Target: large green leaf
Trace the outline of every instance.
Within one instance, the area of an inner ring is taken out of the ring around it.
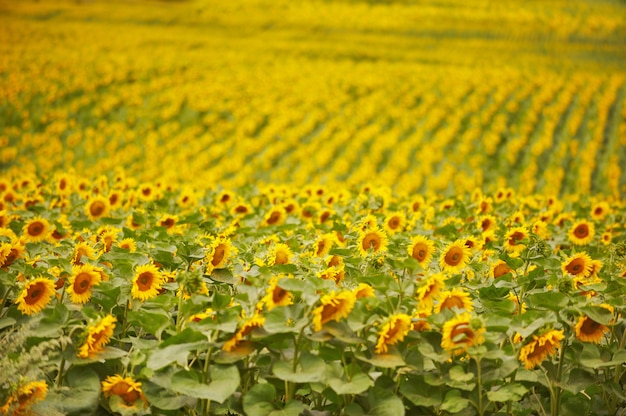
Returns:
[[[471,402],[466,398],[462,397],[460,391],[456,390],[449,390],[446,394],[443,402],[441,405],[441,409],[452,413],[457,413],[469,407]]]
[[[182,370],[174,374],[172,378],[172,387],[175,392],[199,399],[206,399],[220,403],[222,403],[234,393],[238,388],[240,380],[239,372],[236,366],[219,366],[215,365],[210,367],[210,382],[204,384],[201,380],[201,374],[193,370]]]
[[[290,382],[299,383],[319,382],[323,379],[326,368],[324,361],[318,357],[308,353],[303,353],[294,371],[291,363],[286,361],[279,361],[274,364],[273,369],[274,375],[280,379]]]
[[[370,405],[370,408],[368,412],[368,416],[403,416],[405,413],[404,405],[399,397],[391,394],[388,390],[376,387],[370,390],[368,396],[368,401]]]
[[[528,389],[522,385],[518,383],[512,383],[510,384],[506,384],[497,390],[492,390],[487,392],[487,398],[491,401],[496,402],[519,401],[528,391]]]
[[[93,413],[93,410],[97,408],[100,395],[100,380],[95,371],[88,367],[79,366],[70,368],[65,377],[65,382],[68,388],[63,388],[59,390],[52,390],[47,396],[46,401],[63,413],[70,415],[83,415]]]
[[[243,407],[244,411],[247,415],[266,416],[276,409],[273,404],[276,396],[276,390],[272,384],[256,384],[243,396]]]
[[[169,390],[149,381],[142,381],[142,389],[148,401],[153,406],[165,410],[178,410],[186,406],[193,407],[196,399],[185,395],[181,395]]]

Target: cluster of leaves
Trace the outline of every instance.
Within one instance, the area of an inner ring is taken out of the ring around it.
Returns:
[[[523,197],[506,188],[493,195],[475,194],[451,199],[395,195],[382,187],[342,190],[311,186],[299,189],[282,186],[209,191],[202,194],[158,184],[135,187],[121,174],[88,182],[67,174],[44,180],[28,177],[4,181],[0,228],[0,279],[1,285],[0,340],[13,351],[0,361],[2,375],[26,362],[30,370],[19,380],[0,379],[0,403],[13,412],[20,387],[40,379],[50,389],[44,400],[31,404],[74,414],[104,411],[122,414],[330,414],[359,415],[444,414],[623,414],[626,408],[625,244],[623,202],[600,199],[565,201],[538,195]]]

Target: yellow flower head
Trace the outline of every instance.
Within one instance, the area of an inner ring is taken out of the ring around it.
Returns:
[[[439,264],[442,271],[452,274],[457,273],[465,267],[470,260],[471,254],[471,250],[465,245],[463,240],[457,240],[448,245],[442,252],[439,260]]]
[[[505,234],[504,241],[504,246],[507,252],[514,256],[520,254],[526,247],[521,241],[529,237],[529,233],[526,227],[513,227]]]
[[[416,297],[419,302],[421,309],[431,308],[434,302],[435,298],[445,286],[444,276],[440,273],[436,274],[432,274],[427,278],[419,282],[416,293]]]
[[[384,324],[379,332],[378,339],[375,350],[377,354],[382,354],[388,352],[388,346],[397,344],[397,343],[402,341],[411,329],[411,316],[404,314],[396,314],[389,317],[388,321]]]
[[[592,271],[593,265],[593,261],[589,255],[584,252],[573,254],[562,263],[562,270],[564,275],[569,275],[581,278],[585,278],[590,276]]]
[[[438,303],[435,307],[435,313],[438,313],[445,309],[452,310],[455,308],[469,312],[473,311],[473,305],[469,294],[462,289],[458,288],[454,288],[449,291],[441,291],[437,296]]]
[[[51,235],[51,228],[50,223],[46,219],[39,217],[30,220],[26,222],[23,228],[23,237],[25,242],[39,242],[47,240]]]
[[[267,255],[267,262],[269,266],[276,265],[282,265],[291,263],[291,258],[293,257],[293,253],[291,249],[287,244],[281,243],[276,243],[269,251]]]
[[[134,406],[138,400],[141,400],[145,406],[146,401],[141,388],[141,383],[136,381],[131,377],[123,377],[119,375],[115,375],[109,376],[102,382],[102,391],[105,397],[110,398],[114,396],[119,396],[126,406]]]
[[[321,301],[321,305],[313,311],[313,327],[315,331],[321,331],[323,325],[333,320],[338,321],[343,318],[346,318],[352,310],[356,301],[356,297],[354,293],[350,291],[344,291],[337,293],[333,291],[329,294],[322,296]]]
[[[164,279],[162,275],[154,264],[145,264],[147,265],[138,266],[135,271],[135,274],[132,280],[132,287],[131,294],[134,299],[138,299],[144,301],[155,297],[158,295],[164,281]]]
[[[358,238],[358,252],[363,257],[367,256],[369,252],[378,253],[387,251],[388,241],[386,233],[378,227],[377,226],[361,231]]]
[[[358,287],[353,290],[356,299],[375,297],[375,293],[373,287],[368,284],[364,283],[360,283]]]
[[[110,202],[106,197],[102,196],[95,196],[89,200],[85,206],[85,213],[93,222],[108,215],[110,210]]]
[[[68,279],[69,283],[67,290],[68,293],[72,302],[80,304],[83,304],[90,300],[92,295],[92,287],[97,285],[101,282],[102,278],[100,271],[95,269],[93,265],[85,264],[86,265],[73,266],[72,271],[72,276]]]
[[[281,288],[278,284],[279,277],[274,277],[270,279],[270,281],[266,292],[266,296],[260,301],[267,307],[267,311],[271,310],[277,306],[282,306],[291,305],[293,302],[293,297],[294,297],[292,293]]]
[[[255,328],[261,328],[265,323],[265,317],[261,316],[259,313],[255,313],[251,318],[246,319],[238,331],[234,335],[230,340],[226,341],[222,348],[225,352],[231,352],[235,350],[242,341],[244,337],[251,333]]]
[[[116,318],[111,315],[107,315],[93,324],[88,326],[87,331],[86,338],[79,350],[77,354],[79,358],[84,358],[93,357],[100,353],[108,343],[113,334],[115,327]]]
[[[38,313],[46,307],[54,295],[55,293],[55,284],[52,280],[42,277],[39,277],[27,282],[22,290],[19,294],[15,302],[18,306],[18,310],[27,315],[30,315]]]
[[[434,242],[424,236],[418,235],[413,238],[408,248],[408,254],[412,257],[417,260],[420,265],[424,268],[427,268],[430,262],[435,251],[435,247]]]
[[[441,347],[454,355],[458,355],[466,352],[470,346],[483,344],[484,340],[483,335],[485,329],[482,325],[477,328],[474,327],[470,313],[463,313],[455,317],[444,323],[442,331]]]
[[[544,360],[550,356],[555,354],[558,347],[560,347],[560,341],[564,339],[564,335],[563,330],[550,330],[539,336],[533,334],[533,339],[521,348],[519,358],[524,365],[526,369],[530,370],[541,364]]]
[[[48,387],[45,381],[33,381],[18,387],[8,398],[5,404],[0,409],[0,414],[5,415],[29,415],[31,406],[37,402],[45,399],[48,392]]]
[[[584,220],[578,220],[572,225],[568,231],[568,237],[571,242],[576,245],[584,245],[588,244],[592,241],[595,234],[595,227],[594,223]]]

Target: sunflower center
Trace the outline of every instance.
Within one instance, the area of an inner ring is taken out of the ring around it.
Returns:
[[[524,234],[518,231],[516,231],[516,232],[512,234],[509,240],[509,244],[511,245],[515,245],[524,238]]]
[[[329,211],[324,211],[320,217],[320,222],[323,223],[330,217],[331,213]]]
[[[400,223],[400,219],[397,217],[393,217],[389,220],[388,224],[389,228],[393,230],[397,229],[399,227]]]
[[[246,206],[242,205],[238,205],[235,209],[235,212],[239,214],[244,214],[248,212],[248,210]]]
[[[378,251],[380,247],[381,243],[381,240],[379,236],[375,233],[368,233],[363,239],[362,245],[364,250],[367,250],[373,247],[374,251]]]
[[[289,263],[289,259],[287,254],[285,252],[281,251],[277,251],[275,257],[275,264],[280,265],[288,264]]]
[[[450,309],[450,310],[455,307],[459,309],[464,309],[464,306],[463,301],[460,297],[456,296],[452,296],[445,299],[441,304],[441,309]]]
[[[281,216],[279,212],[275,211],[271,213],[271,214],[267,221],[268,224],[272,225],[278,222],[279,221]]]
[[[451,266],[456,266],[461,263],[463,256],[463,250],[457,247],[452,247],[446,254],[444,260],[445,258],[445,263]]]
[[[147,197],[150,196],[151,192],[152,192],[151,188],[147,187],[141,190],[142,194]]]
[[[220,201],[221,203],[225,203],[229,201],[230,199],[230,195],[226,194],[225,194],[221,197]]]
[[[43,295],[45,293],[44,289],[40,283],[37,283],[33,288],[29,289],[28,294],[28,295],[25,300],[27,304],[31,305],[36,304]]]
[[[119,198],[118,194],[113,194],[109,197],[109,201],[111,205],[115,205],[117,202]]]
[[[174,219],[172,218],[168,218],[161,222],[161,226],[168,228],[168,229],[172,227],[175,223]]]
[[[581,332],[585,334],[592,335],[597,333],[598,331],[602,326],[602,325],[591,319],[587,317],[584,321],[580,329]]]
[[[87,273],[81,273],[76,276],[74,284],[74,291],[76,294],[80,294],[84,293],[88,290],[91,285],[91,276]]]
[[[92,216],[97,217],[103,214],[105,210],[105,206],[103,202],[101,201],[95,201],[95,202],[91,204],[89,210]]]
[[[153,279],[153,275],[152,274],[148,272],[144,272],[139,276],[137,280],[137,284],[140,290],[143,291],[148,290],[151,288]]]
[[[339,266],[341,263],[341,259],[339,256],[335,255],[329,260],[328,265],[330,267]]]
[[[44,225],[40,222],[35,222],[29,225],[27,230],[29,235],[32,236],[38,236],[42,234],[44,230]]]
[[[323,324],[328,322],[333,319],[333,318],[339,309],[338,305],[337,307],[331,304],[328,304],[324,306],[324,307],[321,314],[321,323]]]
[[[219,244],[215,249],[215,251],[211,263],[214,267],[215,266],[219,265],[221,263],[225,256],[225,249],[223,245],[224,244]]]
[[[61,190],[65,190],[67,186],[67,183],[65,179],[61,179],[60,183],[59,184],[59,189]]]
[[[498,278],[510,272],[512,270],[504,263],[498,265],[494,268],[493,275],[494,273],[494,278]]]
[[[424,261],[428,253],[427,247],[422,243],[417,243],[413,248],[412,253],[412,257],[419,261],[419,262]]]
[[[565,268],[568,272],[569,273],[573,275],[576,275],[580,273],[584,270],[584,260],[579,258],[577,258],[568,263]]]
[[[587,225],[585,224],[581,224],[574,230],[574,234],[579,238],[584,238],[588,236],[589,234],[589,229]]]
[[[308,218],[314,217],[313,216],[313,214],[311,210],[307,209],[303,209],[302,214],[303,217]]]
[[[319,242],[318,245],[316,253],[317,256],[319,256],[324,252],[326,245],[324,240],[323,240]]]
[[[288,292],[281,288],[277,286],[276,287],[273,292],[272,297],[272,301],[276,304],[280,303],[283,299],[287,296]]]
[[[598,216],[602,214],[603,213],[603,209],[601,207],[597,207],[594,211],[594,214]]]
[[[474,333],[469,326],[467,322],[461,322],[453,327],[450,333],[450,340],[456,344],[462,344],[471,345],[474,338]]]
[[[292,213],[295,209],[295,205],[293,203],[289,203],[289,204],[285,206],[285,211],[288,213]]]

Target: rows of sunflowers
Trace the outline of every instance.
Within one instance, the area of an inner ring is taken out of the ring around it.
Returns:
[[[92,0],[0,1],[0,415],[304,415],[315,416],[480,415],[626,415],[626,147],[626,5],[617,0],[491,1],[463,1],[269,0],[109,1]]]

